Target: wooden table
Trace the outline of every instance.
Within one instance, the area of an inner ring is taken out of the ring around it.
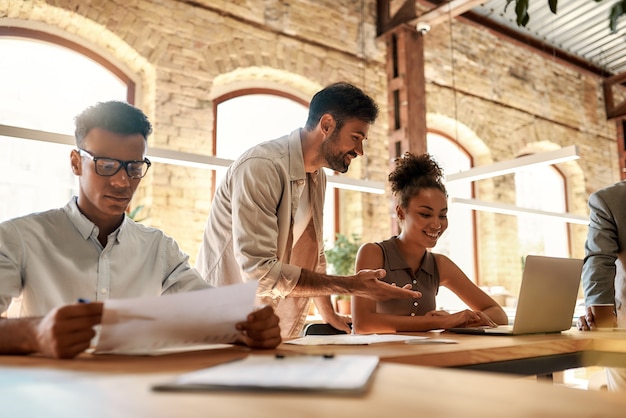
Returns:
[[[512,336],[465,335],[449,333],[415,333],[409,334],[429,337],[456,340],[459,344],[437,344],[409,345],[402,343],[388,343],[363,346],[297,346],[284,343],[278,348],[287,352],[294,352],[306,354],[319,354],[331,352],[338,354],[351,354],[356,352],[367,354],[378,355],[383,362],[427,366],[448,367],[525,375],[548,375],[556,371],[596,365],[626,367],[626,332],[582,332],[572,329],[563,333],[539,335]]]
[[[85,354],[75,360],[53,360],[36,357],[0,356],[0,408],[5,418],[72,417],[190,418],[201,417],[265,417],[269,418],[294,417],[385,417],[398,415],[434,417],[592,417],[623,417],[626,409],[626,397],[605,392],[585,391],[493,374],[398,364],[383,362],[376,372],[372,386],[365,395],[353,397],[310,393],[240,392],[167,393],[150,391],[152,385],[171,380],[178,374],[245,356],[250,350],[239,347],[175,354],[157,357],[97,356]]]

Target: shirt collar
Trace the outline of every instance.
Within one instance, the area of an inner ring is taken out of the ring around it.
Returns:
[[[397,237],[393,237],[390,242],[392,249],[387,256],[388,256],[389,268],[392,270],[400,270],[411,269],[411,268],[402,257],[397,244]],[[433,255],[427,249],[420,265],[420,269],[432,276],[434,273],[434,265],[435,261]]]
[[[76,228],[85,240],[92,236],[97,237],[99,231],[98,227],[83,214],[79,209],[77,205],[77,196],[74,196],[63,208],[70,221]],[[111,234],[116,241],[119,241],[120,234],[123,234],[127,223],[127,218],[126,215],[120,227],[118,228]]]
[[[303,154],[301,136],[302,127],[293,131],[288,138],[290,165],[290,175],[291,181],[296,181],[306,179],[308,174],[308,176],[314,184],[317,184],[320,178],[320,174],[321,168],[313,172],[309,173],[305,171]]]
[[[296,129],[289,135],[288,142],[289,153],[290,175],[291,181],[301,180],[306,178],[306,174],[304,166],[304,162],[301,139],[301,129]]]

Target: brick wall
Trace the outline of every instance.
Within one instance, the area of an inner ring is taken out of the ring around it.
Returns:
[[[618,180],[614,123],[605,118],[601,78],[560,62],[552,57],[526,48],[522,45],[505,40],[488,31],[456,19],[452,25],[445,24],[433,29],[425,38],[425,67],[427,82],[427,107],[429,113],[445,115],[456,120],[476,136],[487,148],[487,152],[478,150],[473,155],[477,164],[510,159],[529,151],[535,152],[576,144],[582,157],[574,163],[565,163],[558,166],[566,179],[568,211],[583,216],[587,214],[586,201],[589,192]],[[517,222],[512,216],[479,213],[477,218],[480,282],[489,285],[500,283],[514,291],[518,285],[521,265],[517,244]],[[515,199],[513,174],[476,182],[476,199],[514,204]],[[582,258],[586,226],[569,226],[571,255]],[[461,136],[458,143],[471,149],[474,136],[466,140]],[[455,131],[451,129],[447,133],[455,138]]]

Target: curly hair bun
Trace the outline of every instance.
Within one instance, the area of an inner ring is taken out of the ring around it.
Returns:
[[[407,151],[403,156],[395,160],[396,166],[395,170],[389,174],[389,180],[391,183],[391,188],[394,193],[413,187],[437,187],[442,186],[443,170],[430,154],[426,153],[419,155],[415,155]]]

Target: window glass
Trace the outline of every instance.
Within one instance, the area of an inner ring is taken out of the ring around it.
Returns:
[[[64,145],[0,136],[0,150],[2,163],[0,165],[0,197],[0,221],[34,212],[47,210],[65,205],[73,194],[77,193],[75,179],[70,167],[69,155],[72,147]]]
[[[98,101],[111,99],[126,100],[127,86],[101,65],[86,57],[70,49],[50,43],[25,39],[0,37],[0,55],[2,59],[0,70],[0,124],[58,133],[73,134],[73,118],[84,109]]]
[[[470,278],[474,278],[474,254],[473,247],[474,225],[473,223],[472,210],[450,204],[450,198],[455,197],[468,199],[472,197],[472,191],[470,182],[454,182],[446,185],[449,206],[448,215],[449,224],[448,229],[438,241],[434,251],[449,256]],[[466,153],[454,142],[440,135],[429,133],[427,141],[428,152],[433,156],[442,168],[445,175],[468,170],[471,166],[470,160]]]
[[[99,101],[110,100],[127,100],[127,86],[111,73],[90,59],[67,48],[50,43],[21,38],[0,37],[0,55],[2,59],[0,72],[0,125],[41,131],[38,136],[45,139],[47,132],[73,135],[75,116],[85,108]],[[63,206],[76,191],[76,180],[71,171],[69,156],[72,146],[49,142],[13,137],[0,134],[0,197],[0,221],[37,211]]]
[[[558,213],[566,212],[564,180],[560,173],[553,166],[546,166],[529,169],[522,169],[515,174],[516,204],[520,207]],[[529,254],[563,257],[569,257],[568,244],[568,235],[567,226],[565,222],[545,217],[518,215],[518,231],[520,242],[521,256],[524,257]]]
[[[216,155],[221,158],[234,160],[246,150],[259,143],[286,135],[305,124],[308,113],[307,107],[293,100],[284,97],[268,94],[250,94],[235,97],[219,103],[217,109]]]
[[[474,224],[471,210],[450,204],[450,198],[455,197],[468,199],[472,197],[472,191],[470,182],[456,182],[445,185],[448,193],[448,217],[449,225],[447,231],[442,235],[433,251],[446,255],[458,265],[471,280],[475,281],[475,275]],[[436,160],[442,168],[445,175],[467,170],[471,167],[471,162],[469,157],[459,145],[444,136],[428,132],[427,139],[427,150]],[[467,308],[465,304],[453,293],[446,288],[441,287],[437,299],[438,308],[453,311]]]

